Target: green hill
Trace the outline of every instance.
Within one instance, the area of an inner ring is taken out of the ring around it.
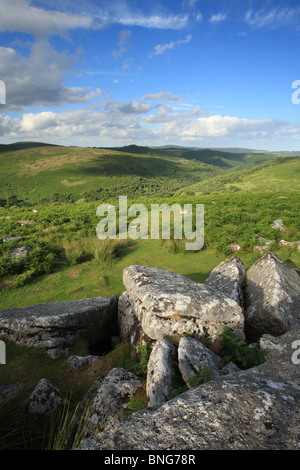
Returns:
[[[0,146],[0,162],[1,166],[0,187],[0,204],[34,204],[42,202],[67,202],[105,200],[118,194],[130,197],[168,197],[184,191],[188,188],[195,192],[204,184],[210,187],[224,178],[230,173],[259,164],[288,158],[268,153],[245,153],[232,151],[228,152],[208,149],[192,149],[177,147],[168,147],[157,149],[133,145],[117,148],[87,148],[58,146],[35,142],[18,142],[13,144]]]
[[[225,193],[238,191],[247,192],[291,191],[300,191],[300,157],[283,157],[271,162],[266,162],[263,164],[240,170],[232,170],[212,178],[188,186],[178,191],[178,194],[196,194]]]
[[[165,155],[149,155],[132,153],[110,149],[52,146],[29,143],[28,146],[21,144],[15,144],[1,149],[0,158],[1,171],[0,182],[0,199],[3,205],[7,200],[11,205],[21,201],[33,204],[43,201],[48,202],[56,201],[73,202],[83,198],[87,201],[93,200],[106,199],[117,194],[123,194],[133,197],[142,195],[170,196],[182,187],[218,174],[222,171],[221,169],[198,161],[192,161],[182,158]]]
[[[280,156],[274,153],[253,151],[245,149],[200,149],[180,147],[179,146],[169,147],[170,146],[153,148],[145,147],[141,147],[134,145],[129,146],[114,148],[115,150],[137,154],[160,155],[177,157],[197,161],[225,169],[239,168],[256,165],[268,161],[272,161]]]

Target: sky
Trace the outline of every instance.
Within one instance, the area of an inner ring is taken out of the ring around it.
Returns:
[[[150,146],[176,145],[198,147],[241,147],[274,151],[300,150],[300,1],[288,0],[38,0],[0,0],[0,143],[10,143],[18,141],[37,141],[63,145],[110,147],[134,144]]]

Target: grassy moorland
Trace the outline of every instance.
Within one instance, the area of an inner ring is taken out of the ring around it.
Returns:
[[[181,273],[203,282],[217,264],[230,255],[229,243],[240,244],[239,255],[247,266],[261,255],[252,249],[261,243],[258,236],[273,241],[271,248],[294,265],[300,262],[297,248],[280,247],[279,240],[300,241],[299,206],[299,180],[300,158],[282,155],[210,150],[173,148],[153,149],[135,146],[113,149],[84,148],[52,146],[35,143],[20,143],[0,147],[0,156],[2,170],[0,180],[0,237],[22,237],[19,239],[0,244],[0,309],[28,305],[54,300],[64,300],[104,295],[118,295],[123,291],[122,270],[128,264],[155,265]],[[96,211],[99,204],[106,201],[118,207],[118,195],[128,195],[128,207],[134,203],[143,203],[150,212],[151,203],[183,204],[204,204],[205,242],[203,249],[192,253],[185,250],[183,240],[112,240],[100,241],[96,236],[96,227],[99,221]],[[25,245],[31,248],[28,256],[17,261],[10,259],[11,249]],[[285,233],[270,227],[275,219],[282,219],[286,229]]]
[[[34,143],[1,145],[0,152],[1,175],[0,180],[0,201],[1,205],[50,203],[54,202],[77,202],[78,200],[93,201],[105,200],[118,194],[123,194],[133,198],[142,196],[149,197],[168,197],[185,188],[231,172],[268,162],[280,162],[290,158],[268,153],[240,153],[206,150],[166,149],[162,150],[133,146],[114,149],[67,147]]]
[[[56,300],[67,300],[120,294],[124,290],[122,275],[124,267],[133,264],[156,266],[183,274],[198,282],[203,282],[214,267],[231,255],[230,244],[239,244],[240,250],[237,254],[248,269],[261,255],[254,247],[263,245],[263,238],[271,241],[269,248],[291,267],[300,269],[300,254],[296,245],[288,247],[279,244],[282,239],[292,242],[300,240],[300,216],[299,157],[264,153],[174,148],[152,149],[133,146],[120,149],[89,149],[53,146],[31,143],[20,143],[9,146],[0,146],[0,309],[26,306]],[[41,377],[48,377],[68,398],[71,394],[74,407],[99,375],[104,375],[113,367],[131,367],[134,362],[128,345],[122,344],[84,371],[72,369],[65,358],[53,361],[40,351],[7,342],[7,364],[1,366],[1,386],[20,382],[24,386],[17,396],[0,404],[0,419],[3,424],[0,431],[0,447],[17,449],[48,448],[52,425],[48,422],[39,423],[24,415],[22,410],[27,399]],[[96,227],[100,219],[96,213],[97,208],[104,200],[115,206],[118,223],[118,196],[128,196],[128,207],[134,203],[144,204],[150,212],[151,204],[181,204],[204,205],[204,247],[197,251],[186,251],[185,240],[169,239],[99,240],[96,235]],[[31,247],[28,255],[17,260],[10,257],[11,250],[22,246]],[[78,344],[70,354],[88,354],[86,345]],[[143,386],[136,396],[145,404],[145,377],[141,375]],[[286,231],[270,227],[275,219],[282,219]],[[5,242],[5,237],[21,237]]]

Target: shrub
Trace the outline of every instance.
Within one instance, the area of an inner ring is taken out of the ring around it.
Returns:
[[[213,379],[214,378],[214,374],[213,373],[205,364],[201,364],[201,369],[198,373],[193,375],[188,381],[187,384],[174,383],[174,388],[172,392],[172,396],[174,397],[190,389],[194,388],[207,382]]]
[[[258,365],[263,363],[266,359],[266,353],[260,350],[259,343],[252,347],[251,347],[244,341],[235,339],[233,334],[231,330],[227,327],[223,327],[222,332],[222,357],[225,362],[233,361],[236,365],[242,369],[247,369]]]
[[[127,409],[125,409],[123,410],[123,414],[124,418],[125,418],[136,412],[141,410],[145,407],[143,402],[140,400],[135,398],[135,397],[132,393],[130,396],[130,399],[127,405]]]

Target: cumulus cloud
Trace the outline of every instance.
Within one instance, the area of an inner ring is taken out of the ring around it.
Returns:
[[[66,2],[48,1],[47,4],[53,9],[47,9],[40,7],[32,6],[30,0],[0,0],[0,31],[5,32],[17,32],[26,33],[40,39],[57,35],[66,36],[69,31],[77,29],[95,29],[104,27],[110,24],[119,24],[125,26],[137,26],[154,29],[180,29],[185,27],[189,19],[189,15],[175,15],[167,12],[162,14],[158,13],[152,14],[148,14],[137,9],[131,9],[126,2],[119,0],[111,0],[110,2],[100,3],[88,1],[79,3],[76,13],[71,13],[74,8],[73,2],[64,1]]]
[[[101,96],[101,89],[96,90],[83,87],[66,87],[64,84],[64,75],[77,61],[81,51],[71,55],[63,52],[56,52],[49,43],[45,40],[32,43],[29,57],[21,55],[14,49],[10,47],[0,47],[0,75],[6,84],[6,105],[4,110],[10,110],[21,111],[24,107],[31,106],[43,106],[52,107],[75,103],[86,103],[97,97]]]
[[[103,100],[99,110],[84,109],[60,112],[46,111],[38,113],[25,113],[20,119],[0,115],[0,135],[3,140],[25,140],[36,140],[69,145],[76,145],[115,146],[117,141],[122,145],[134,142],[139,142],[148,145],[159,145],[163,143],[183,145],[218,146],[234,141],[247,146],[266,148],[278,144],[283,145],[292,141],[300,141],[300,125],[282,120],[258,120],[218,115],[204,115],[200,108],[195,107],[187,111],[172,106],[172,102],[152,105],[141,100],[128,102],[112,100]]]
[[[16,31],[30,34],[36,37],[44,37],[56,35],[63,35],[70,30],[80,28],[90,28],[94,21],[92,17],[88,16],[84,16],[51,10],[46,10],[31,6],[29,0],[0,0],[0,31]]]

